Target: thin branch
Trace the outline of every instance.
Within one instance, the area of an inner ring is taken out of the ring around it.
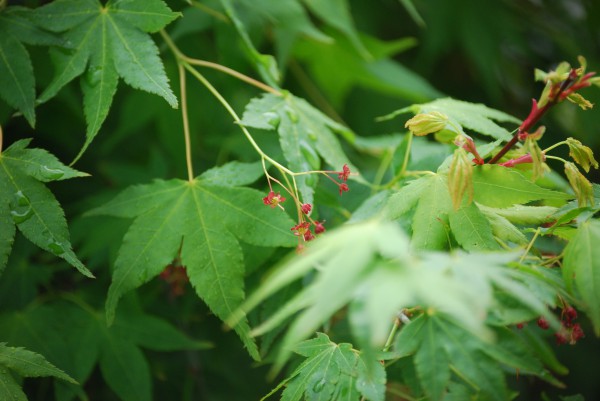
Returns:
[[[249,84],[259,88],[267,92],[274,94],[278,96],[282,96],[282,93],[278,90],[264,83],[223,65],[203,60],[190,58],[182,55],[183,60],[192,65],[200,66],[214,69],[223,72]]]
[[[0,124],[0,154],[2,153],[3,145],[3,134],[2,127]]]
[[[182,64],[178,59],[178,70],[180,79],[181,101],[181,105],[183,125],[184,136],[185,144],[186,162],[188,175],[188,179],[191,183],[194,179],[191,150],[191,140],[187,107],[186,78],[186,72]]]

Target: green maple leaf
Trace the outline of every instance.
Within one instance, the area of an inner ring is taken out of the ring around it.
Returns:
[[[179,180],[157,181],[151,184],[131,187],[93,213],[135,218],[125,237],[117,258],[106,306],[108,322],[113,320],[119,298],[125,293],[141,285],[156,276],[180,254],[181,262],[186,268],[190,281],[197,293],[217,316],[223,319],[229,316],[244,299],[244,262],[239,240],[258,246],[295,246],[296,240],[289,228],[295,224],[284,212],[266,207],[260,200],[265,195],[253,189],[215,184],[215,173],[208,173],[206,182],[202,176],[191,182]],[[249,328],[245,321],[234,327],[253,357],[258,359],[258,353],[253,340],[248,336]],[[244,181],[228,183],[236,185],[244,185]]]
[[[124,401],[152,401],[152,382],[149,365],[141,349],[142,348],[158,351],[191,350],[208,348],[208,343],[191,339],[164,320],[144,313],[134,308],[126,308],[111,327],[107,327],[103,311],[92,308],[81,299],[73,296],[73,300],[83,308],[72,303],[60,302],[31,308],[21,312],[0,316],[0,326],[4,327],[3,338],[43,353],[56,365],[71,373],[75,379],[81,383],[85,383],[93,373],[94,368],[98,365],[107,385]],[[57,382],[55,387],[57,400],[70,401],[77,395],[86,398],[80,386]],[[64,327],[71,328],[66,333]]]
[[[449,98],[437,99],[429,103],[417,104],[398,110],[382,118],[387,119],[392,118],[398,115],[411,112],[415,114],[435,112],[440,112],[448,116],[450,122],[454,125],[460,128],[466,128],[487,136],[507,141],[513,137],[510,132],[495,122],[503,122],[521,124],[520,120],[503,112],[488,107],[482,104],[476,104]]]
[[[22,112],[31,126],[35,126],[35,80],[32,63],[26,48],[22,44],[39,45],[60,45],[64,44],[57,36],[41,29],[31,21],[31,10],[23,7],[12,6],[0,11],[0,96],[11,106]]]
[[[29,240],[41,248],[63,259],[76,268],[83,274],[89,277],[93,277],[92,273],[85,267],[72,250],[67,225],[62,208],[51,192],[46,187],[43,183],[58,180],[86,176],[87,174],[79,172],[60,163],[55,157],[44,150],[27,148],[30,139],[18,141],[0,154],[0,185],[3,189],[0,193],[0,271],[5,267],[11,250],[16,228]]]
[[[596,220],[589,220],[581,225],[565,249],[563,276],[569,290],[579,295],[584,303],[585,307],[592,322],[597,335],[600,334],[600,253],[596,243],[600,240],[600,221]]]
[[[302,342],[294,348],[294,352],[307,358],[294,372],[266,396],[262,400],[272,395],[285,386],[281,399],[283,401],[316,400],[339,400],[358,401],[361,395],[366,399],[374,401],[384,401],[386,373],[381,364],[374,364],[373,372],[368,372],[364,361],[359,352],[353,349],[350,343],[332,343],[326,334],[318,333],[316,338]]]
[[[321,169],[321,157],[333,168],[340,171],[344,164],[348,164],[353,172],[357,171],[356,167],[351,165],[334,133],[338,133],[351,140],[354,134],[347,128],[327,117],[304,100],[291,95],[279,96],[272,94],[266,94],[259,98],[255,98],[247,105],[242,118],[241,124],[248,127],[278,131],[281,148],[291,170],[298,172],[317,170]],[[303,203],[313,203],[314,186],[318,183],[314,175],[296,177],[296,181],[303,198]]]
[[[506,267],[519,255],[507,253],[465,253],[450,254],[435,252],[411,251],[407,237],[392,223],[371,220],[357,223],[329,232],[327,236],[310,245],[302,256],[287,261],[268,277],[227,322],[233,324],[270,296],[314,271],[313,280],[251,332],[255,335],[261,335],[293,319],[284,337],[281,351],[276,360],[275,369],[279,369],[289,356],[289,349],[308,337],[339,310],[349,305],[348,312],[354,335],[367,355],[383,347],[390,329],[390,323],[401,309],[416,305],[450,315],[463,326],[482,337],[489,337],[489,330],[486,326],[485,315],[496,307],[495,288],[527,309],[544,316],[553,324],[559,325],[546,308],[546,297],[541,298],[528,287],[534,285],[551,292],[554,288],[534,271],[523,267]]]
[[[56,32],[64,32],[63,36],[71,48],[66,50],[58,49],[51,53],[57,71],[51,83],[41,95],[39,101],[44,102],[56,95],[58,91],[73,79],[83,74],[81,84],[84,99],[83,106],[87,125],[86,140],[77,158],[83,153],[100,129],[107,115],[117,88],[119,77],[131,86],[163,97],[173,107],[177,107],[178,102],[170,88],[158,50],[148,33],[157,32],[180,15],[173,12],[160,0],[111,0],[105,6],[99,0],[58,0],[35,10],[34,15],[36,22],[49,30]]]
[[[0,399],[7,401],[26,401],[27,398],[14,378],[9,371],[12,371],[22,377],[34,377],[53,376],[74,384],[78,384],[75,380],[49,362],[41,355],[22,348],[9,347],[4,343],[0,343]]]

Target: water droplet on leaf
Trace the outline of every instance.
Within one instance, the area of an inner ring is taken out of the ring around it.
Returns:
[[[93,87],[97,86],[100,82],[102,78],[103,68],[101,67],[91,67],[88,71],[86,75],[86,81],[89,86]]]
[[[47,245],[49,250],[54,254],[58,256],[64,253],[65,251],[64,245],[62,243],[57,241],[53,239],[51,239]]]
[[[288,106],[287,105],[284,109],[287,115],[290,119],[292,123],[297,123],[298,121],[298,115],[295,110]]]
[[[326,383],[325,379],[319,379],[313,386],[313,391],[316,393],[318,393],[322,391],[325,386],[325,382]]]
[[[11,216],[13,220],[16,224],[22,223],[29,219],[33,214],[33,210],[31,206],[30,200],[24,195],[22,191],[17,191],[19,192],[15,193],[11,202]]]
[[[63,171],[59,169],[53,169],[44,165],[40,167],[40,174],[41,174],[43,178],[50,180],[55,180],[59,179],[64,176],[64,171]]]
[[[264,117],[268,124],[272,126],[273,128],[277,128],[280,122],[280,115],[274,112],[264,112],[262,116]]]

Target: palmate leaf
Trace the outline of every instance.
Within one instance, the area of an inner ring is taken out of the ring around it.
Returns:
[[[16,142],[0,155],[0,185],[3,189],[0,193],[0,223],[2,224],[0,232],[0,273],[6,265],[12,245],[16,226],[23,235],[33,243],[43,249],[63,259],[76,268],[83,274],[89,277],[93,277],[92,273],[85,267],[72,250],[67,225],[62,208],[53,195],[43,183],[58,180],[86,176],[87,174],[79,172],[60,163],[55,157],[44,150],[26,148],[31,141],[27,139]]]
[[[335,122],[313,107],[304,100],[291,95],[279,96],[272,94],[266,94],[259,98],[255,98],[247,105],[242,118],[241,124],[247,127],[278,131],[281,148],[291,170],[299,172],[321,169],[321,158],[336,170],[340,170],[344,164],[348,164],[353,172],[357,171],[356,167],[351,165],[334,133],[338,133],[348,138],[352,138],[354,134],[347,128]],[[314,188],[317,182],[314,176],[297,176],[296,181],[303,198],[303,203],[313,203]]]
[[[7,346],[6,343],[0,343],[0,365],[11,370],[24,377],[35,377],[52,376],[77,385],[77,382],[67,374],[50,363],[41,355],[25,349]]]
[[[384,401],[386,372],[381,364],[377,363],[372,372],[368,372],[364,361],[359,352],[353,349],[351,344],[347,343],[338,344],[331,342],[327,335],[318,333],[316,338],[302,342],[294,348],[295,352],[307,358],[295,371],[262,400],[264,400],[285,386],[280,400],[285,401],[316,400],[337,400],[358,401],[362,394],[367,400],[378,401]]]
[[[395,345],[398,349],[415,353],[414,363],[422,387],[432,400],[445,400],[448,391],[456,384],[455,380],[462,380],[467,387],[466,391],[471,394],[469,398],[478,396],[484,399],[503,401],[509,399],[505,381],[501,366],[503,365],[522,374],[535,375],[557,386],[563,385],[550,375],[528,347],[518,336],[506,329],[496,329],[494,342],[484,341],[442,314],[424,314],[403,328],[396,339]]]
[[[415,114],[435,112],[440,112],[448,116],[451,123],[460,127],[469,129],[481,134],[506,141],[510,140],[512,136],[509,131],[497,124],[496,122],[504,122],[518,124],[522,123],[518,119],[503,112],[488,107],[482,104],[476,104],[444,97],[443,99],[437,99],[431,102],[422,104],[416,104],[399,110],[383,118],[392,118],[398,115],[411,112]]]
[[[451,234],[461,247],[467,250],[494,250],[498,248],[493,235],[521,244],[524,238],[513,224],[541,224],[556,208],[548,206],[533,207],[520,205],[531,201],[546,200],[561,203],[573,197],[565,193],[544,188],[533,183],[516,170],[494,165],[475,166],[473,173],[473,198],[476,203],[469,205],[464,204],[457,210],[453,210],[445,174],[431,174],[409,182],[390,197],[384,210],[384,216],[393,220],[412,213],[412,246],[421,249],[448,249]]]
[[[489,330],[486,326],[486,315],[496,304],[494,298],[496,289],[514,299],[515,303],[551,319],[545,303],[546,298],[540,299],[528,286],[532,285],[551,290],[550,284],[528,269],[506,266],[519,255],[507,253],[491,253],[453,254],[411,251],[406,237],[394,224],[371,220],[351,225],[329,232],[327,236],[311,244],[305,253],[284,263],[271,275],[260,286],[228,321],[232,325],[267,298],[313,271],[313,280],[264,322],[253,330],[253,334],[260,335],[293,319],[284,337],[280,353],[276,360],[275,369],[279,369],[289,356],[289,349],[308,337],[338,311],[348,305],[349,320],[354,334],[363,350],[370,346],[372,353],[384,346],[393,319],[402,308],[420,305],[424,310],[437,311],[451,317],[479,337],[489,338]],[[558,324],[554,318],[551,324]]]
[[[21,111],[31,126],[35,126],[35,80],[32,63],[28,53],[23,44],[40,45],[60,45],[64,43],[55,35],[41,29],[30,20],[31,10],[23,7],[13,6],[0,11],[0,98],[4,99],[9,105]]]
[[[106,306],[108,322],[113,321],[117,304],[123,294],[147,282],[157,275],[179,255],[193,286],[198,294],[215,314],[222,319],[228,317],[244,299],[244,265],[242,252],[238,240],[258,246],[294,246],[297,242],[289,229],[295,223],[281,210],[273,210],[263,205],[261,199],[264,195],[254,189],[215,185],[213,172],[207,174],[208,180],[204,181],[202,176],[191,182],[178,180],[156,181],[152,184],[130,187],[113,200],[91,213],[135,218],[125,237],[117,258]],[[246,322],[241,322],[235,329],[253,357],[259,359],[255,343],[248,335],[249,329]]]
[[[97,0],[58,0],[35,10],[34,15],[35,21],[46,29],[56,32],[62,32],[65,39],[71,46],[69,50],[59,49],[52,52],[52,57],[56,66],[56,74],[52,81],[40,97],[39,101],[44,102],[55,96],[58,91],[73,79],[83,74],[81,84],[84,97],[84,112],[87,124],[86,140],[78,157],[83,153],[100,129],[108,113],[120,77],[131,86],[161,96],[173,107],[177,107],[178,102],[170,88],[157,48],[148,33],[157,32],[179,16],[170,10],[162,0],[113,0],[104,5]]]
[[[589,317],[593,324],[596,334],[600,335],[600,249],[597,242],[600,241],[600,221],[593,219],[581,224],[576,233],[565,249],[563,272],[563,276],[569,290],[570,291],[580,296],[584,304]]]
[[[140,347],[158,351],[206,349],[210,344],[189,338],[166,321],[132,308],[127,308],[115,321],[114,325],[107,327],[103,311],[95,310],[79,298],[73,298],[77,303],[86,306],[82,308],[72,303],[60,302],[32,308],[20,312],[0,316],[1,338],[35,350],[43,354],[57,366],[68,372],[81,383],[85,383],[90,377],[94,369],[98,364],[107,384],[123,401],[152,401],[152,382],[149,365]],[[70,401],[77,395],[85,397],[80,387],[64,382],[56,382],[55,391],[57,401]],[[64,327],[70,328],[66,333]]]

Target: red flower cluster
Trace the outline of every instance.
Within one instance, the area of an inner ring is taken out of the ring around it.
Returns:
[[[297,237],[301,238],[305,241],[312,241],[315,237],[311,230],[311,223],[307,221],[303,221],[298,224],[292,227],[291,229]],[[312,223],[314,226],[314,230],[315,234],[320,234],[324,232],[325,228],[323,225],[324,222],[312,221]]]
[[[574,321],[577,317],[577,312],[572,306],[568,306],[563,309],[561,315],[561,322],[562,324],[560,330],[554,334],[557,344],[564,344],[568,343],[572,345],[585,336],[584,333],[579,323],[574,323]],[[548,330],[550,327],[549,323],[544,317],[540,317],[536,322],[539,327],[544,330]],[[523,322],[516,325],[518,329],[523,329]]]
[[[185,266],[178,266],[173,264],[169,264],[160,274],[159,277],[169,285],[170,290],[170,294],[174,297],[182,296],[185,292],[186,285],[189,281],[186,271]]]

